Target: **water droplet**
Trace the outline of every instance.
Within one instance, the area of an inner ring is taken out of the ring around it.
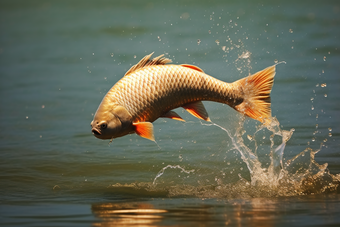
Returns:
[[[239,56],[239,59],[246,59],[250,57],[251,53],[248,51],[244,52]]]
[[[327,86],[326,83],[324,83],[320,85],[322,86],[320,87],[326,87]]]

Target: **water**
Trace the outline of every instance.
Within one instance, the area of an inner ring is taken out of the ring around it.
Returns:
[[[271,2],[187,1],[121,1],[1,1],[0,72],[1,115],[0,148],[0,223],[5,226],[63,226],[158,225],[218,226],[231,225],[322,226],[339,224],[340,117],[339,41],[340,6],[335,0],[319,3],[288,1],[279,4]],[[272,95],[272,114],[278,119],[268,128],[250,119],[245,119],[227,106],[209,102],[204,103],[214,124],[202,122],[180,109],[176,110],[187,122],[159,119],[154,123],[156,143],[131,135],[108,142],[96,139],[91,133],[90,125],[93,115],[105,93],[140,59],[153,51],[156,55],[165,54],[176,63],[195,64],[214,77],[230,82],[282,61],[287,63],[278,65]]]

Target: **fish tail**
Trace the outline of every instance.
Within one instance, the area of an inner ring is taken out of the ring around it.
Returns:
[[[243,91],[243,102],[240,104],[233,107],[240,112],[249,117],[264,123],[271,118],[271,102],[270,93],[273,85],[276,65],[274,65],[247,77],[234,82],[236,86],[241,86],[238,89]]]

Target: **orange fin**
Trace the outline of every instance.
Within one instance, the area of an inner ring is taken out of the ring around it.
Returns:
[[[165,55],[160,55],[160,56],[153,58],[155,59],[150,60],[150,56],[151,57],[153,53],[147,55],[143,58],[135,65],[130,68],[126,73],[124,76],[129,74],[141,68],[148,67],[146,66],[159,65],[164,65],[164,64],[172,62],[170,59],[163,57]]]
[[[196,66],[187,64],[181,64],[181,66],[189,68],[196,70],[200,72],[205,72],[203,70]]]
[[[275,73],[276,64],[265,69],[247,77],[234,82],[235,86],[240,86],[244,93],[244,101],[240,104],[234,107],[235,109],[249,117],[250,117],[263,123],[271,119],[271,104],[270,93],[273,85]]]
[[[142,137],[150,140],[155,141],[154,135],[153,132],[153,127],[152,123],[148,122],[136,122],[138,123],[133,123],[134,127],[135,125],[135,130],[136,134]]]
[[[168,111],[168,112],[160,116],[160,117],[169,118],[171,119],[185,122],[185,120],[180,117],[176,112],[172,111]]]
[[[202,102],[201,101],[197,101],[197,102],[190,103],[183,106],[182,107],[187,111],[194,116],[198,118],[206,121],[210,121],[210,119],[206,110]]]

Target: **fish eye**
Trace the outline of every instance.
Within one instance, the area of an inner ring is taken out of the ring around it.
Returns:
[[[106,123],[102,123],[100,127],[102,128],[100,129],[106,129],[107,128],[107,124]]]

